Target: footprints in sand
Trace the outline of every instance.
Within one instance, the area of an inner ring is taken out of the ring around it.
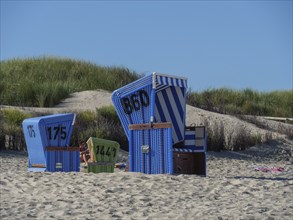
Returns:
[[[293,180],[290,180],[290,174],[284,174],[281,179],[276,179],[273,174],[257,172],[252,168],[251,164],[264,165],[250,160],[241,160],[234,158],[217,157],[213,154],[208,156],[208,162],[207,177],[201,177],[193,175],[149,175],[138,173],[129,173],[125,172],[93,174],[89,173],[27,173],[27,157],[1,157],[1,163],[8,166],[0,166],[1,171],[0,186],[1,194],[0,209],[1,219],[46,219],[50,218],[69,219],[159,219],[165,218],[176,219],[236,219],[240,218],[247,219],[253,218],[258,219],[267,219],[271,218],[292,219],[292,190]],[[14,166],[14,164],[24,164],[21,168]],[[275,164],[280,167],[283,164]]]

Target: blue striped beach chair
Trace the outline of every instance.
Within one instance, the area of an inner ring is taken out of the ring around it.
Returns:
[[[28,163],[28,171],[40,172],[44,171],[55,172],[61,172],[79,171],[80,167],[79,147],[68,147],[72,130],[75,120],[75,114],[71,113],[69,114],[57,114],[33,118],[25,119],[22,124],[29,158]]]

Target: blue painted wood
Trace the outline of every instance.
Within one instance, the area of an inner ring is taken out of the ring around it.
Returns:
[[[141,130],[130,130],[129,153],[129,171],[134,172],[140,172],[148,174],[163,174],[161,173],[173,174],[172,142],[172,127],[168,128],[149,129]],[[142,147],[147,145],[149,148],[149,152],[143,152]]]

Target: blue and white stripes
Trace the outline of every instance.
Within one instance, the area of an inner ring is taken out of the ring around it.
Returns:
[[[185,139],[184,143],[185,147],[192,148],[196,147],[195,146],[195,131],[193,130],[189,130],[185,131]]]
[[[171,122],[172,124],[172,131],[173,143],[177,143],[182,140],[184,139],[185,116],[185,91],[182,91],[182,88],[172,86],[158,92],[156,97],[155,104],[155,120],[158,122]]]
[[[203,152],[204,148],[202,147],[200,148],[195,149],[183,148],[173,148],[174,153],[175,152],[188,153]]]
[[[186,130],[185,133],[184,144],[184,148],[187,150],[191,150],[195,152],[205,152],[206,150],[206,133],[205,128],[204,126],[200,126],[198,127],[194,127],[194,129],[190,130]]]
[[[156,89],[155,112],[155,122],[172,122],[172,135],[173,143],[177,143],[184,139],[185,116],[186,106],[186,98],[187,78],[181,78],[163,74],[155,74],[156,82],[155,89]]]
[[[170,75],[162,74],[152,73],[155,75],[156,79],[156,86],[159,86],[164,85],[180,87],[187,88],[187,79],[182,77],[175,77]]]

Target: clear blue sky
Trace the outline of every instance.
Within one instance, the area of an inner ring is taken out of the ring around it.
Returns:
[[[15,58],[36,57],[45,55],[71,58],[84,60],[104,66],[121,66],[126,67],[139,73],[158,72],[188,77],[188,83],[192,90],[199,91],[210,88],[228,87],[236,89],[251,88],[260,91],[266,91],[292,89],[292,0],[284,1],[163,1],[53,1],[1,1],[1,60]]]

